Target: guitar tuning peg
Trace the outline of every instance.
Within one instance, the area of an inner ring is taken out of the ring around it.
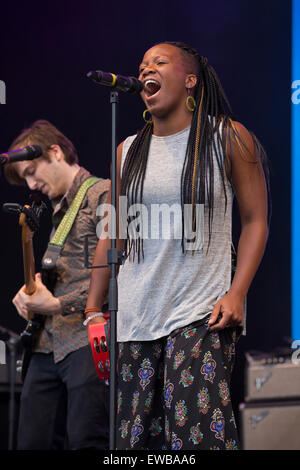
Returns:
[[[14,203],[4,203],[2,207],[2,209],[6,212],[11,213],[15,213],[19,214],[22,210],[22,206],[20,204]]]

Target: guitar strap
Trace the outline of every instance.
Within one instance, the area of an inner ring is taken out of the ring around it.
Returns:
[[[100,180],[99,178],[95,177],[90,177],[84,181],[78,190],[75,197],[72,202],[54,234],[49,243],[46,251],[43,257],[42,262],[42,268],[48,271],[53,270],[56,266],[56,264],[64,245],[68,235],[72,227],[79,210],[82,202],[86,194],[87,190]]]
[[[48,247],[42,261],[42,266],[48,277],[50,284],[51,272],[53,273],[59,256],[76,217],[87,190],[100,179],[95,177],[90,177],[81,185],[73,201],[59,225],[54,235],[49,242]],[[89,326],[89,337],[94,361],[97,372],[101,380],[109,378],[109,327],[107,321],[103,323]],[[108,320],[109,313],[104,319]]]
[[[50,290],[51,277],[53,277],[52,281],[55,281],[55,276],[53,275],[57,260],[63,248],[65,242],[74,222],[79,210],[84,197],[88,189],[101,179],[94,177],[90,177],[84,181],[78,190],[75,197],[62,220],[61,221],[54,235],[49,242],[48,247],[42,261],[43,275],[43,281]],[[21,335],[24,351],[22,363],[22,381],[24,382],[28,368],[32,353],[34,338],[43,326],[45,319],[45,315],[34,315],[33,319],[28,322],[26,328]]]

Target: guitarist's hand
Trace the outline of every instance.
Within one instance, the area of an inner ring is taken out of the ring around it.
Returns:
[[[29,313],[36,314],[46,315],[50,315],[50,316],[62,313],[60,300],[53,296],[53,295],[42,282],[40,272],[35,277],[36,291],[31,295],[27,295],[25,291],[25,285],[20,289],[12,301],[16,308],[20,316],[28,320]]]

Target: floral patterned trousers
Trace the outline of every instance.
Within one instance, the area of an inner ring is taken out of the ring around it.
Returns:
[[[119,343],[118,372],[116,449],[177,450],[199,450],[238,449],[238,436],[230,396],[230,380],[234,362],[235,348],[240,332],[240,328],[226,328],[218,332],[209,332],[206,319],[176,330],[168,336],[155,341],[129,342]]]

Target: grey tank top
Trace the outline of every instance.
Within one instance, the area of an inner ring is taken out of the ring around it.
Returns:
[[[225,213],[225,199],[222,182],[215,155],[214,156],[214,210],[210,246],[207,253],[208,239],[208,208],[204,205],[204,225],[199,224],[202,240],[196,251],[183,254],[181,244],[181,218],[175,210],[181,207],[181,178],[190,127],[171,136],[152,136],[150,145],[143,192],[143,202],[146,218],[143,216],[144,257],[138,264],[137,256],[128,258],[120,268],[118,277],[119,299],[117,322],[117,340],[121,342],[132,341],[150,341],[166,336],[176,329],[190,324],[195,321],[203,319],[211,313],[216,302],[229,290],[231,282],[232,201],[233,195],[231,185],[225,176],[227,200],[227,208]],[[124,140],[121,169],[121,174],[127,152],[135,137],[131,136]]]

